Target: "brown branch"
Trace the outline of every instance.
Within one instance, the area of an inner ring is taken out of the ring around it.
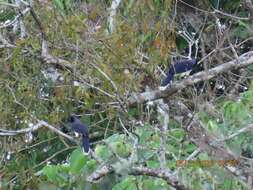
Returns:
[[[186,79],[173,83],[175,84],[170,85],[164,90],[157,90],[141,93],[134,93],[129,97],[128,101],[128,105],[131,105],[137,103],[143,103],[147,101],[163,98],[168,97],[187,87],[197,83],[201,81],[208,80],[212,79],[213,78],[219,74],[226,72],[233,69],[238,68],[245,67],[253,63],[253,51],[250,51],[240,56],[236,59],[220,65],[209,70],[200,72],[195,74],[191,76]]]

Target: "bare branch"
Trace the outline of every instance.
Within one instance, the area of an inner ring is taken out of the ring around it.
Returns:
[[[188,188],[186,187],[178,181],[178,177],[174,174],[172,174],[169,170],[165,169],[154,169],[143,167],[133,167],[132,170],[131,174],[134,175],[143,175],[155,177],[164,179],[167,183],[178,190],[187,190]]]
[[[50,129],[52,131],[58,134],[59,135],[64,137],[72,141],[76,142],[76,140],[72,137],[64,133],[58,129],[53,126],[42,120],[38,120],[37,119],[38,123],[30,127],[18,130],[10,130],[0,129],[0,136],[13,136],[26,133],[33,132],[41,128],[42,127],[46,127]]]
[[[241,134],[246,132],[251,131],[253,130],[253,124],[251,124],[247,126],[241,129],[240,129],[234,133],[227,137],[223,139],[219,140],[220,141],[226,141],[231,139]]]
[[[178,190],[184,190],[188,189],[178,181],[178,179],[176,175],[171,173],[169,170],[163,169],[153,169],[140,166],[136,167],[132,167],[130,173],[128,174],[137,176],[142,175],[143,175],[155,177],[163,179],[170,185]],[[113,171],[113,168],[109,166],[106,165],[98,169],[85,179],[88,181],[91,182],[97,182],[103,178],[105,176]]]
[[[42,24],[39,19],[37,15],[31,6],[29,6],[30,8],[30,12],[35,21],[39,28],[41,35],[42,45],[42,50],[41,55],[43,59],[46,63],[49,63],[57,65],[64,68],[70,69],[72,71],[74,69],[72,64],[71,64],[67,61],[54,56],[50,55],[48,49],[47,38]]]
[[[0,131],[0,136],[14,136],[20,134],[26,133],[33,132],[37,130],[42,127],[43,127],[42,122],[38,122],[38,123],[34,125],[31,127],[26,128],[18,130],[10,130],[0,129],[1,133]]]
[[[112,33],[114,29],[114,18],[116,14],[116,11],[121,1],[122,0],[113,0],[110,8],[110,13],[108,18],[109,28],[109,32]]]
[[[253,51],[250,51],[240,56],[236,59],[220,65],[209,70],[200,72],[193,75],[183,80],[176,82],[175,83],[170,85],[164,90],[157,90],[141,93],[133,93],[128,100],[128,104],[131,105],[137,103],[143,103],[147,101],[163,98],[168,97],[187,87],[197,83],[201,81],[208,80],[209,80],[222,73],[237,68],[245,67],[253,63]]]
[[[161,100],[158,104],[158,108],[157,106],[158,111],[162,117],[163,121],[162,126],[160,130],[161,131],[160,140],[161,143],[159,155],[160,164],[161,168],[166,168],[166,149],[167,139],[167,135],[169,120],[169,108],[167,104],[166,104],[162,101]]]
[[[6,22],[2,25],[0,25],[0,29],[8,27],[16,23],[16,21],[17,23],[19,19],[25,15],[30,11],[30,7],[28,7],[21,12],[11,21],[10,22]]]

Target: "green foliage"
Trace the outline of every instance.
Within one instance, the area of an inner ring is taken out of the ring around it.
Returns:
[[[82,152],[82,150],[78,149],[74,151],[73,151],[71,155],[69,160],[70,162],[70,172],[74,174],[78,174],[82,172],[81,171],[84,166],[88,160],[87,156],[85,156]]]
[[[226,10],[224,11],[231,11],[239,7],[239,6],[241,2],[240,0],[232,0],[228,2],[229,1],[223,0],[209,0],[209,1],[213,7],[217,8],[215,9],[220,9],[222,7],[224,9]]]
[[[242,21],[238,21],[237,25],[236,26],[233,30],[231,34],[233,37],[237,37],[241,39],[243,39],[247,38],[251,36],[252,26],[250,22]]]
[[[48,180],[53,183],[57,184],[61,187],[66,186],[68,181],[68,176],[67,174],[70,168],[68,166],[60,165],[48,165],[43,168],[43,174],[46,175]]]
[[[154,74],[161,63],[167,63],[172,49],[177,48],[180,54],[189,45],[184,39],[175,35],[174,30],[181,25],[176,18],[173,22],[169,19],[173,13],[174,7],[171,0],[159,0],[121,1],[115,20],[115,32],[108,36],[107,29],[108,25],[107,21],[108,11],[112,1],[86,1],[54,0],[46,1],[45,5],[39,1],[34,1],[34,9],[42,23],[48,41],[49,51],[52,55],[69,61],[75,68],[73,72],[64,68],[46,63],[41,60],[41,47],[40,30],[30,14],[24,15],[24,23],[29,36],[25,39],[20,39],[13,37],[9,29],[2,32],[9,42],[17,46],[12,49],[0,49],[0,122],[1,128],[15,130],[27,128],[30,123],[36,124],[38,119],[45,120],[59,130],[71,135],[70,129],[66,125],[66,119],[72,113],[83,115],[82,120],[90,126],[91,141],[97,145],[92,145],[97,160],[83,154],[79,147],[70,154],[70,142],[66,139],[61,138],[46,128],[42,128],[33,133],[33,140],[29,143],[23,134],[12,137],[1,137],[0,150],[0,156],[11,152],[11,157],[8,161],[3,155],[0,164],[0,171],[4,173],[2,181],[4,189],[100,189],[106,182],[115,189],[169,189],[169,185],[164,180],[145,176],[133,176],[129,175],[132,166],[139,165],[157,169],[161,167],[160,159],[161,133],[156,118],[156,113],[152,113],[152,120],[145,116],[146,112],[135,106],[127,109],[127,114],[121,112],[115,94],[125,101],[130,92],[140,92],[146,84],[147,79],[151,79],[151,87],[156,88],[160,79]],[[218,108],[221,114],[221,121],[205,112],[197,113],[206,127],[211,133],[225,137],[252,123],[253,103],[253,93],[252,89],[242,94],[239,102],[221,100]],[[206,189],[214,187],[218,189],[243,189],[242,185],[236,180],[227,174],[222,167],[215,166],[208,168],[200,167],[179,169],[180,176],[183,182],[193,189]],[[172,112],[168,131],[166,135],[166,166],[173,171],[177,168],[176,159],[186,159],[198,148],[188,141],[186,133],[179,124],[174,121]],[[253,154],[252,144],[253,140],[251,131],[225,142],[227,146],[235,152],[252,158]],[[231,39],[244,40],[252,35],[252,25],[248,20],[233,21],[230,27],[232,32],[228,35]],[[220,8],[229,14],[235,14],[239,16],[246,17],[248,13],[240,8],[238,0],[230,1],[224,1],[210,0],[212,7]],[[112,165],[114,172],[104,176],[108,180],[94,184],[87,183],[86,178],[98,169],[107,164]],[[62,75],[63,81],[54,81],[45,77],[41,71],[51,66],[55,66]],[[14,10],[4,9],[0,14],[0,22],[11,20],[19,13]],[[213,20],[205,23],[210,35],[215,27]],[[123,121],[130,134],[123,134],[122,126],[118,122],[119,115]],[[132,126],[132,120],[141,120],[145,126]],[[207,154],[201,153],[196,159],[210,159]],[[82,82],[82,86],[73,86],[74,81]],[[117,86],[117,90],[112,86],[111,81]],[[226,23],[228,19],[222,18],[222,22]],[[45,165],[48,160],[51,164]],[[204,9],[209,10],[210,6]]]
[[[224,112],[224,116],[227,122],[234,123],[232,124],[237,124],[237,123],[241,124],[250,120],[251,120],[251,116],[249,110],[248,111],[247,106],[240,101],[241,102],[237,102],[227,101],[226,103],[225,101],[223,108]]]
[[[53,0],[53,2],[57,9],[58,10],[64,15],[68,13],[73,5],[73,1],[69,0]]]
[[[4,22],[9,20],[10,22],[13,18],[14,20],[15,15],[15,11],[11,10],[4,10],[0,12],[0,22]]]
[[[177,37],[176,40],[177,48],[181,51],[188,47],[188,43],[187,42],[184,38],[180,37]]]
[[[106,160],[104,161],[108,160],[111,155],[108,149],[105,145],[97,145],[95,149],[95,154],[103,160]]]
[[[129,177],[123,180],[119,183],[114,186],[112,190],[123,190],[121,189],[130,190],[138,190],[138,189],[135,182],[135,178],[133,177]]]

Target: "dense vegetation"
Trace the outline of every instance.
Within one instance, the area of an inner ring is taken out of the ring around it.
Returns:
[[[94,189],[135,190],[180,189],[251,189],[253,185],[252,165],[253,153],[253,84],[251,80],[253,75],[253,26],[253,6],[251,0],[195,0],[142,0],[136,1],[102,0],[29,0],[0,0],[0,189]],[[186,77],[175,76],[173,82],[165,91],[158,88],[165,76],[166,71],[175,61],[194,57],[198,60],[199,70]],[[79,139],[75,137],[67,121],[71,114],[79,116],[82,121],[88,125],[92,151],[87,155],[82,152]]]

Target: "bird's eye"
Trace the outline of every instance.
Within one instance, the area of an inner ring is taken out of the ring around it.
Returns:
[[[70,122],[74,122],[75,118],[72,116],[70,116],[68,120]]]

